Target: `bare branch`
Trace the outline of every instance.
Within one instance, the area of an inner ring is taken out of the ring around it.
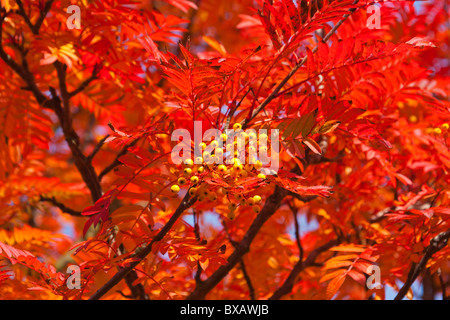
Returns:
[[[100,140],[97,144],[92,152],[88,155],[87,160],[90,162],[92,162],[92,160],[94,157],[98,152],[104,144],[106,140],[110,135],[108,134]]]
[[[246,269],[245,263],[244,262],[241,258],[240,265],[244,278],[245,279],[249,289],[250,300],[256,300],[255,293],[255,291],[250,277]]]
[[[418,264],[413,264],[410,269],[407,279],[403,286],[398,293],[394,300],[402,300],[405,296],[416,279],[422,272],[425,268],[428,261],[432,256],[432,255],[440,250],[446,246],[449,238],[450,238],[450,230],[443,232],[436,236],[432,239],[429,246],[425,250],[425,252],[422,258]]]
[[[337,245],[340,242],[337,240],[333,240],[317,248],[310,253],[304,262],[301,260],[298,261],[283,284],[279,287],[269,299],[270,300],[278,300],[283,296],[291,292],[294,285],[297,277],[301,271],[302,271],[306,268],[314,265],[317,258],[320,254]]]
[[[95,65],[93,69],[93,71],[90,77],[84,80],[79,86],[79,87],[71,92],[68,93],[68,97],[70,98],[76,95],[86,89],[93,80],[97,79],[99,67],[98,65]]]
[[[98,176],[100,182],[102,180],[104,176],[114,169],[114,168],[120,164],[119,158],[124,155],[128,152],[129,147],[135,146],[139,139],[136,139],[124,146],[122,150],[117,154],[115,159],[112,163],[102,170]]]
[[[243,255],[248,252],[251,244],[253,240],[263,225],[277,210],[281,204],[281,202],[287,194],[286,190],[278,186],[276,186],[273,193],[266,201],[260,213],[255,219],[244,237],[235,248],[235,251],[229,256],[227,265],[223,265],[206,280],[196,287],[192,293],[186,298],[189,300],[196,300],[203,299],[209,291],[213,289],[234,267],[238,263],[241,261]]]
[[[152,250],[153,245],[157,242],[162,240],[172,227],[185,210],[189,208],[196,200],[196,197],[190,198],[188,191],[186,195],[172,216],[166,224],[151,241],[150,243],[136,254],[136,260],[126,267],[122,268],[103,286],[88,299],[91,300],[98,300],[103,296],[112,288],[116,285],[144,259]]]
[[[73,216],[77,216],[80,217],[82,216],[80,211],[77,211],[67,207],[62,203],[57,201],[54,197],[46,197],[41,195],[40,197],[40,201],[49,202],[60,209],[60,210]]]

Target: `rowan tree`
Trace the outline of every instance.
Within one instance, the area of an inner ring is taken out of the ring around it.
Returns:
[[[325,299],[447,298],[450,276],[449,141],[450,106],[449,29],[449,5],[443,0],[421,2],[322,0],[221,0],[0,0],[0,298],[7,299]],[[202,131],[234,129],[232,134],[199,143],[172,138],[175,130],[184,129],[193,136],[200,123]],[[171,155],[179,143],[202,153],[176,164]],[[266,171],[267,165],[247,151],[264,151],[279,159],[278,170]],[[224,155],[233,157],[232,163],[215,163]],[[236,134],[245,142],[233,142]],[[279,142],[279,151],[270,143]]]

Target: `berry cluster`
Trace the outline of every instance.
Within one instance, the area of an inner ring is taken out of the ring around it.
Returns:
[[[197,196],[198,202],[209,201],[216,201],[219,195],[229,202],[227,215],[230,220],[234,219],[236,210],[239,206],[247,206],[251,207],[255,213],[259,213],[261,209],[260,204],[262,200],[259,195],[254,195],[250,196],[235,192],[233,188],[217,187],[202,182],[202,177],[208,174],[219,177],[232,187],[239,178],[255,177],[266,180],[266,176],[260,172],[263,165],[261,161],[255,158],[257,142],[263,142],[264,146],[259,148],[265,153],[267,152],[267,134],[262,134],[257,137],[255,133],[247,133],[243,131],[240,123],[233,124],[233,130],[241,137],[237,141],[233,139],[233,145],[226,144],[228,138],[225,133],[221,134],[220,139],[222,139],[224,147],[221,148],[219,142],[216,140],[211,141],[210,145],[213,151],[211,153],[206,151],[207,146],[204,142],[200,143],[198,147],[202,152],[202,157],[195,157],[195,162],[191,159],[184,159],[183,177],[178,178],[177,184],[171,185],[171,192],[176,193],[180,192],[180,187],[189,184],[189,191],[190,196]],[[218,164],[225,154],[231,152],[228,150],[234,150],[233,157],[230,164]],[[249,149],[245,157],[245,163],[242,163],[239,156],[245,149]]]
[[[426,132],[429,134],[433,133],[437,135],[440,135],[444,133],[447,133],[449,129],[450,125],[447,123],[445,123],[440,126],[442,127],[428,128],[427,128]]]

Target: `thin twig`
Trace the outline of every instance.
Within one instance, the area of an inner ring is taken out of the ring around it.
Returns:
[[[295,231],[296,240],[297,246],[299,250],[299,261],[301,262],[303,261],[304,251],[301,241],[300,228],[297,218],[298,209],[296,208],[291,204],[289,204],[291,210],[293,214]]]
[[[251,117],[247,122],[247,118],[242,121],[241,124],[243,128],[246,128],[251,121],[258,115],[260,111],[264,109],[272,100],[276,98],[279,92],[284,86],[301,67],[305,64],[307,60],[307,56],[306,56],[297,64],[296,64],[286,77],[282,80],[270,94],[253,112]],[[336,23],[336,24],[328,33],[322,40],[324,42],[328,41],[336,31],[355,10],[356,12],[356,8],[351,8],[348,14],[345,14],[341,20]],[[317,45],[312,51],[312,53],[316,53],[318,49]],[[360,1],[356,0],[352,3],[355,5]]]
[[[70,98],[76,95],[86,89],[93,80],[97,79],[99,69],[99,65],[96,64],[93,69],[93,71],[90,77],[86,79],[80,84],[78,88],[77,88],[71,92],[68,93],[68,97]]]
[[[51,203],[65,213],[69,214],[73,216],[81,217],[82,216],[81,212],[73,209],[69,208],[62,203],[58,201],[53,197],[46,197],[41,195],[40,197],[40,201],[46,202],[50,202]]]
[[[113,162],[101,171],[99,175],[98,176],[100,182],[106,174],[107,174],[120,164],[120,163],[119,159],[128,152],[128,149],[133,146],[137,143],[139,139],[136,139],[124,146],[122,150],[117,154]]]
[[[244,278],[245,279],[249,289],[250,300],[256,300],[255,294],[255,290],[252,283],[251,279],[246,269],[245,263],[244,262],[241,258],[240,265]]]
[[[98,152],[104,144],[107,138],[108,138],[111,136],[108,134],[100,140],[97,144],[94,149],[91,153],[91,154],[87,156],[87,161],[92,162],[92,160],[94,157]]]
[[[441,286],[442,294],[442,299],[444,300],[448,300],[448,298],[446,292],[446,284],[443,278],[443,277],[440,267],[437,271],[438,276],[440,285]]]

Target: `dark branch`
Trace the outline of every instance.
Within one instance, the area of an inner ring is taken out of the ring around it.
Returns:
[[[446,246],[449,238],[450,238],[450,230],[443,232],[436,236],[432,239],[429,246],[425,250],[425,252],[422,258],[418,264],[413,264],[410,269],[407,279],[403,286],[398,293],[394,300],[402,300],[405,296],[416,279],[422,272],[424,270],[429,259],[431,259],[432,255],[440,250]]]
[[[246,269],[243,259],[241,259],[240,264],[240,265],[244,278],[245,279],[249,289],[250,300],[256,300],[255,293],[255,291],[250,277]]]
[[[94,157],[98,152],[104,144],[106,140],[110,135],[108,134],[98,142],[98,143],[95,147],[93,151],[88,155],[87,160],[87,161],[92,162],[92,160]]]
[[[151,241],[150,243],[135,255],[136,260],[126,267],[122,268],[103,286],[88,299],[91,300],[98,300],[103,296],[111,289],[116,285],[144,259],[152,250],[153,245],[157,242],[162,240],[185,210],[189,208],[196,200],[196,197],[192,198],[189,197],[189,193],[186,193],[186,195],[172,216],[166,224]]]
[[[98,69],[99,71],[99,66],[97,65],[95,65],[91,76],[83,81],[78,88],[73,91],[68,93],[68,97],[70,98],[76,95],[86,89],[93,80],[97,79]]]
[[[129,147],[135,146],[139,139],[135,139],[137,140],[134,140],[128,144],[124,146],[124,148],[117,154],[115,159],[112,163],[102,170],[100,174],[98,176],[100,182],[106,174],[107,174],[120,164],[119,158],[124,155],[128,152]]]
[[[303,261],[304,254],[304,250],[301,242],[300,227],[297,218],[298,209],[296,208],[291,204],[289,204],[291,210],[293,214],[295,231],[296,240],[297,246],[299,250],[299,261]]]
[[[286,190],[276,185],[274,192],[267,200],[259,215],[255,219],[244,237],[235,248],[235,251],[229,256],[227,265],[222,266],[212,275],[195,288],[193,292],[186,298],[189,300],[196,300],[203,299],[209,291],[213,289],[230,271],[236,264],[240,262],[244,254],[245,254],[249,251],[251,243],[263,225],[277,210],[281,204],[281,202],[287,194]]]
[[[337,245],[340,242],[337,240],[333,240],[317,248],[310,253],[304,262],[301,260],[298,261],[283,284],[279,287],[269,299],[270,300],[277,300],[292,291],[296,279],[300,272],[306,268],[314,265],[317,258],[320,254]]]
[[[41,195],[40,197],[40,201],[53,203],[52,204],[57,207],[62,211],[73,216],[77,216],[80,217],[82,216],[80,211],[77,211],[67,207],[62,203],[57,201],[54,197],[46,197]]]

